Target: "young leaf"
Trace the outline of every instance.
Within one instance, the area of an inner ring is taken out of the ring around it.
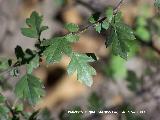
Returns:
[[[102,29],[103,27],[106,31],[108,29],[113,18],[113,10],[114,9],[111,8],[107,9],[105,13],[106,17],[106,21],[105,19],[102,23]]]
[[[106,20],[105,19],[102,23],[102,28],[106,30],[109,28],[109,22]]]
[[[37,103],[40,99],[40,97],[44,95],[44,93],[41,82],[38,78],[30,74],[27,74],[23,76],[18,82],[15,87],[15,94],[18,95],[16,96],[20,98],[29,100],[30,103],[33,104]]]
[[[34,11],[35,12],[32,12],[31,16],[29,16],[31,17],[26,19],[26,23],[28,27],[29,28],[21,28],[21,31],[24,36],[32,38],[36,38],[40,37],[42,31],[46,30],[47,29],[49,28],[47,26],[43,26],[41,25],[43,20],[43,17],[38,14],[38,13]]]
[[[27,71],[30,75],[32,72],[32,71],[38,67],[39,67],[39,56],[37,55],[31,60],[30,61],[28,65],[27,63]]]
[[[101,23],[97,23],[95,27],[97,32],[100,33],[102,29],[102,24]]]
[[[70,32],[77,32],[79,30],[79,26],[75,24],[71,23],[69,23],[65,25],[65,28]]]
[[[69,42],[75,42],[79,40],[79,36],[74,34],[69,34],[65,36],[66,40]]]
[[[47,63],[56,62],[61,60],[63,54],[65,54],[69,56],[72,52],[72,51],[71,47],[70,42],[67,41],[65,37],[57,37],[42,43],[44,46],[48,46],[44,52],[43,53],[43,54],[47,61]]]
[[[98,12],[96,13],[95,13],[89,17],[89,21],[90,23],[94,23],[99,19],[100,15],[100,13]]]
[[[107,41],[106,40],[106,45],[107,47],[111,45],[112,47],[113,54],[118,55],[124,59],[127,59],[128,54],[127,54],[129,51],[129,43],[135,39],[135,37],[133,33],[133,32],[130,27],[126,25],[122,22],[120,13],[117,13],[115,16],[113,21],[112,22],[112,26],[111,33]]]
[[[73,74],[76,70],[77,72],[77,79],[83,83],[88,86],[91,86],[93,82],[92,77],[92,75],[96,75],[96,72],[94,68],[89,65],[88,66],[88,62],[92,62],[95,60],[91,57],[86,56],[88,55],[83,54],[73,53],[71,57],[71,60],[68,66],[67,70],[68,74]]]
[[[106,10],[105,14],[109,23],[112,21],[113,15],[113,8],[110,8]]]

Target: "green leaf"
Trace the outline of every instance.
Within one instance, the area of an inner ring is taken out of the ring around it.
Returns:
[[[155,7],[160,8],[160,0],[155,0]]]
[[[8,120],[9,118],[8,119],[9,109],[4,105],[0,105],[0,120]]]
[[[72,52],[71,43],[67,41],[65,37],[56,37],[58,38],[54,38],[43,43],[41,43],[45,46],[48,46],[44,52],[43,53],[43,54],[47,61],[47,63],[56,62],[60,61],[62,57],[63,54],[65,54],[69,56]]]
[[[141,39],[148,42],[150,41],[150,37],[151,37],[149,30],[144,27],[137,27],[135,32],[136,36],[137,36]]]
[[[93,92],[90,96],[88,100],[89,104],[88,109],[91,110],[97,111],[101,109],[102,109],[103,105],[104,107],[104,102],[102,100],[97,94]]]
[[[65,25],[65,28],[70,32],[77,32],[79,30],[79,26],[75,24],[71,23],[69,23]]]
[[[102,23],[102,28],[106,30],[109,28],[109,22],[106,20],[105,19]]]
[[[100,13],[98,12],[96,13],[95,13],[89,17],[89,22],[92,23],[96,23],[94,22],[98,21],[99,17],[100,17]]]
[[[25,74],[27,75],[24,75],[16,85],[15,89],[15,93],[17,96],[18,97],[23,99],[27,99],[28,100],[30,104],[34,104],[37,103],[44,94],[43,87],[41,81],[36,77],[30,74]]]
[[[68,66],[67,70],[68,74],[72,75],[70,74],[73,74],[76,70],[77,72],[77,79],[81,82],[88,86],[91,86],[93,82],[92,77],[92,75],[96,75],[96,72],[94,68],[89,65],[88,66],[88,62],[92,62],[95,60],[91,57],[86,56],[88,55],[83,54],[73,53],[71,57],[71,60]]]
[[[106,16],[109,23],[112,21],[113,15],[113,7],[112,9],[111,7],[107,9],[105,13]]]
[[[49,28],[47,26],[43,26],[41,25],[43,20],[43,17],[38,14],[38,13],[34,11],[35,12],[32,12],[31,16],[29,16],[31,17],[26,19],[26,23],[28,27],[29,28],[21,28],[21,31],[24,36],[32,38],[39,38],[41,34],[41,32]]]
[[[147,19],[146,18],[141,16],[142,17],[138,17],[136,22],[136,26],[135,35],[139,38],[143,40],[148,42],[149,40],[150,42],[150,36],[151,38],[150,31],[146,28],[148,27],[147,24]]]
[[[97,32],[100,33],[102,29],[102,24],[101,23],[97,23],[95,26]]]
[[[119,13],[117,13],[112,21],[112,25],[111,32],[109,36],[107,41],[106,42],[106,47],[111,46],[112,46],[112,50],[114,55],[118,55],[124,59],[127,59],[128,54],[127,54],[129,51],[129,43],[133,41],[134,39],[135,41],[135,37],[133,33],[133,32],[130,27],[124,24],[121,19],[121,14]]]
[[[16,104],[15,111],[18,112],[22,112],[24,108],[23,104],[18,104],[17,106]]]
[[[30,61],[28,65],[27,63],[27,73],[30,73],[28,74],[32,73],[32,71],[38,67],[39,67],[39,56],[37,55],[31,60]]]
[[[66,40],[69,42],[77,42],[79,40],[79,36],[75,34],[69,34],[65,36]]]

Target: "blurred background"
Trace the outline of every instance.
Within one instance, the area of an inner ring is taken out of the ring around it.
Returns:
[[[93,87],[89,88],[77,81],[76,75],[68,76],[66,71],[66,67],[70,60],[65,55],[60,63],[47,66],[43,63],[41,67],[34,71],[35,75],[44,81],[45,87],[46,95],[40,103],[35,107],[45,109],[39,117],[43,120],[160,120],[160,55],[160,19],[158,10],[154,6],[154,0],[125,0],[120,8],[125,23],[132,27],[135,33],[137,40],[136,40],[133,48],[129,54],[129,58],[127,61],[117,56],[112,55],[111,49],[105,47],[105,42],[107,34],[104,30],[100,35],[92,28],[80,35],[80,41],[73,45],[73,50],[85,53],[95,53],[98,57],[100,59],[91,65],[97,70],[97,75],[93,77],[94,81]],[[19,29],[25,25],[25,19],[35,10],[44,16],[44,25],[49,26],[49,30],[45,31],[42,35],[46,38],[63,35],[67,32],[63,27],[65,23],[75,23],[83,27],[89,24],[88,19],[89,16],[96,11],[103,12],[108,6],[116,6],[119,2],[119,0],[0,0],[0,57],[7,57],[14,58],[14,50],[17,45],[19,45],[23,48],[34,48],[34,40],[24,37],[21,33]],[[3,90],[4,95],[8,98],[10,102],[13,102],[16,98],[13,93],[12,89],[18,79],[17,77],[13,78],[6,75],[4,81],[0,81],[0,85]],[[82,111],[97,110],[136,111],[135,115],[128,112],[124,114],[90,114],[87,112],[84,114],[68,114],[67,110],[84,110]],[[25,111],[29,112],[33,110],[33,108],[28,107],[26,102]],[[22,67],[20,72],[24,73],[24,68]]]

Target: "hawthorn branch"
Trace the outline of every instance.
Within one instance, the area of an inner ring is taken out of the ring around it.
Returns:
[[[101,18],[96,22],[85,27],[81,29],[77,32],[73,33],[76,34],[80,34],[84,32],[90,28],[93,27],[98,23],[100,23],[104,21],[104,19],[105,21],[107,17],[103,17]],[[7,73],[14,68],[17,67],[21,66],[20,62],[18,60],[16,63],[7,69],[1,72],[0,75],[0,76],[5,74],[6,73]],[[114,10],[114,14],[118,13],[117,12],[117,11],[123,2],[125,0],[122,0],[115,6]],[[78,2],[79,3],[80,3],[85,6],[90,8],[92,10],[94,9],[95,12],[97,10],[91,7],[89,7],[89,5],[88,4],[83,2],[79,0],[77,0]],[[38,39],[39,43],[41,43],[40,36]],[[68,34],[70,34],[69,32]]]
[[[140,41],[140,44],[146,46],[150,48],[156,52],[160,55],[160,49],[155,46],[152,39],[151,41],[150,39],[150,42],[146,42],[140,39],[136,38],[139,43]],[[91,27],[94,27],[95,25],[95,24],[103,22],[106,18],[107,17],[104,17],[98,20],[98,21],[93,24],[87,26],[83,28],[79,31],[77,33],[81,34],[82,33]],[[92,7],[88,4],[79,0],[76,1],[81,4],[82,5],[83,5],[88,8],[92,11],[94,12],[95,11],[99,11],[97,10],[96,9]],[[116,14],[117,11],[123,3],[124,0],[122,0],[115,6],[114,10],[114,14]]]

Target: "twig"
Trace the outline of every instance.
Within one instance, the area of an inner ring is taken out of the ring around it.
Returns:
[[[104,21],[107,17],[104,17],[100,19],[96,22],[85,27],[81,29],[77,32],[74,34],[81,34],[82,33],[91,27],[93,27],[98,23],[100,23]],[[117,10],[121,5],[123,2],[123,0],[121,0],[116,6],[114,9],[114,14],[116,14]],[[90,6],[88,4],[86,5],[87,4],[83,2],[82,6],[83,5],[85,4],[85,6]],[[91,7],[88,8],[91,8],[92,11],[94,9],[95,12],[96,10],[95,9]],[[78,1],[79,1],[80,0],[78,0]]]
[[[160,49],[159,49],[154,45],[152,39],[151,42],[146,42],[142,40],[137,38],[138,42],[142,43],[141,44],[146,46],[150,48],[156,52],[160,55]],[[87,27],[82,28],[81,30],[76,33],[81,33],[85,31],[89,28],[92,27],[99,22],[103,22],[106,18],[107,17],[104,17],[102,18],[95,23],[87,26]],[[92,7],[88,4],[83,2],[78,2],[81,0],[76,1],[87,7],[91,10],[94,11],[92,10],[96,11],[96,9]],[[117,11],[118,8],[119,10],[119,8],[122,4],[124,0],[122,0],[115,6],[114,11],[114,15]]]

